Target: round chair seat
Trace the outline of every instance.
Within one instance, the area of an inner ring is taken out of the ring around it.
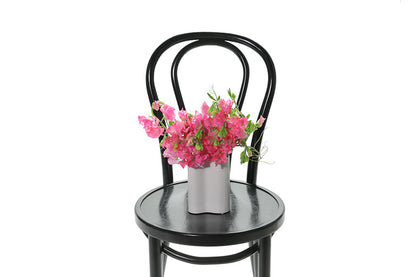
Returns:
[[[229,245],[249,242],[257,240],[274,233],[283,223],[285,210],[283,201],[275,194],[263,188],[243,182],[231,181],[231,211],[223,215],[211,214],[190,214],[187,210],[187,181],[182,181],[157,188],[143,195],[137,202],[135,206],[136,223],[148,235],[163,241],[188,245],[205,246],[214,246]]]

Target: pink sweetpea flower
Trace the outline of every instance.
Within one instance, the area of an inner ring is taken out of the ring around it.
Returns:
[[[171,165],[178,164],[179,162],[179,161],[173,158],[169,157],[168,159],[168,163]]]
[[[182,110],[178,112],[179,118],[183,121],[184,121],[188,120],[188,116],[187,112],[182,109],[180,109]]]
[[[191,120],[193,125],[191,126],[195,129],[195,133],[201,126],[203,126],[204,117],[203,114],[200,113],[196,111],[195,114],[195,115]]]
[[[148,136],[152,138],[157,138],[163,134],[164,130],[163,128],[159,126],[159,121],[156,117],[148,118],[144,116],[139,116],[138,119],[140,124],[143,125],[144,128]]]
[[[261,115],[258,121],[259,125],[259,127],[261,127],[266,119],[267,118],[265,118],[262,116]]]
[[[200,154],[195,156],[195,163],[198,165],[203,166],[206,160],[207,161],[209,157],[209,155],[207,154]]]
[[[253,123],[242,114],[234,104],[234,100],[224,100],[217,97],[210,97],[214,100],[213,113],[209,112],[210,108],[205,101],[202,105],[201,109],[193,114],[189,114],[183,110],[178,112],[179,119],[175,119],[175,110],[172,106],[167,105],[160,101],[156,101],[152,103],[152,109],[157,111],[160,110],[163,114],[166,121],[166,126],[160,122],[155,116],[148,117],[140,116],[138,118],[140,123],[144,128],[148,136],[154,138],[164,136],[161,146],[164,150],[163,156],[167,158],[169,164],[175,164],[179,163],[182,167],[200,166],[206,162],[212,161],[218,164],[227,162],[227,156],[232,153],[233,148],[237,146],[242,146],[247,148],[246,141],[248,136],[263,125],[266,119],[260,116],[257,122],[248,130],[246,130],[248,125]],[[241,158],[241,162],[246,162],[246,159]]]
[[[172,135],[174,135],[181,136],[185,127],[184,123],[180,121],[177,121],[168,127],[167,132]]]
[[[168,158],[168,162],[170,165],[177,164],[180,162],[176,159],[178,159],[178,154],[173,151],[169,149],[165,149],[163,155],[164,157]]]
[[[152,108],[157,111],[158,111],[160,107],[160,103],[158,101],[154,101],[152,104]]]
[[[230,114],[232,107],[234,103],[234,101],[232,100],[228,100],[220,99],[218,103],[220,107],[222,112],[226,114]]]
[[[248,119],[244,117],[240,118],[234,118],[230,119],[228,124],[230,129],[229,131],[232,135],[232,137],[238,139],[238,140],[246,138],[247,136],[245,132],[245,128],[247,127],[248,123]]]
[[[175,110],[174,108],[170,106],[165,104],[160,109],[164,115],[165,117],[168,121],[172,121],[175,120]]]
[[[203,115],[208,115],[206,114],[210,115],[208,114],[209,106],[205,103],[207,102],[203,102],[201,109],[201,111]]]

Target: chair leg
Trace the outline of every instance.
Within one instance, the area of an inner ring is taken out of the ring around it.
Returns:
[[[259,240],[259,244],[258,271],[258,277],[270,277],[270,271],[271,251],[271,236],[269,236]]]
[[[164,266],[163,265],[163,254],[161,248],[161,241],[157,239],[150,236],[148,237],[149,243],[149,251],[150,271],[150,277],[163,277]]]
[[[164,275],[166,267],[167,260],[167,256],[164,252],[162,255],[163,255],[162,262],[162,275]],[[167,246],[169,246],[169,242],[165,242],[163,243]]]
[[[259,255],[258,252],[257,252],[250,256],[252,269],[253,275],[253,277],[258,277],[258,259]],[[256,243],[258,241],[253,241],[248,243],[250,247]]]

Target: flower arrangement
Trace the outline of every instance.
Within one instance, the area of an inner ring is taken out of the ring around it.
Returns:
[[[251,156],[260,156],[255,149],[247,145],[247,138],[262,125],[265,120],[261,115],[259,120],[255,123],[248,119],[250,115],[246,116],[241,113],[235,103],[235,95],[228,89],[229,100],[222,99],[213,92],[207,94],[212,100],[211,106],[208,106],[205,101],[202,105],[201,111],[196,111],[194,115],[182,110],[178,112],[179,119],[177,119],[174,108],[160,101],[156,101],[152,103],[152,114],[150,117],[140,116],[138,118],[139,122],[144,128],[148,136],[152,138],[158,138],[163,135],[160,145],[164,149],[163,156],[167,158],[169,164],[179,164],[183,167],[197,167],[202,166],[207,162],[226,163],[228,154],[232,153],[233,148],[239,146],[243,148],[240,158],[241,164],[249,161]],[[160,111],[164,115],[161,121],[154,114],[153,110]]]

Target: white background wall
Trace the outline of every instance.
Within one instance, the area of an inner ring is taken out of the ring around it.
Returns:
[[[263,45],[274,59],[277,70],[278,85],[265,139],[269,152],[266,159],[273,164],[260,164],[259,183],[281,195],[286,204],[286,222],[273,238],[272,276],[415,276],[416,240],[414,188],[416,184],[416,80],[416,6],[412,0],[369,1],[192,1],[128,1],[1,1],[0,9],[0,276],[148,276],[147,242],[134,222],[133,206],[140,195],[161,184],[160,168],[157,143],[145,136],[137,121],[137,115],[149,112],[144,80],[146,64],[153,50],[163,41],[173,35],[190,31],[218,31],[236,33],[252,38]],[[195,69],[190,61],[184,60],[184,72],[193,71],[192,79],[184,79],[184,92],[204,94],[212,83],[222,93],[229,86],[238,89],[238,66],[223,67],[220,62],[200,55],[197,65],[215,68],[213,75]],[[251,276],[248,261],[217,267],[188,265],[170,259],[165,276]],[[254,80],[249,89],[255,96],[265,85],[253,70]],[[193,254],[204,254],[201,249],[188,249]],[[169,91],[163,81],[159,91]]]

